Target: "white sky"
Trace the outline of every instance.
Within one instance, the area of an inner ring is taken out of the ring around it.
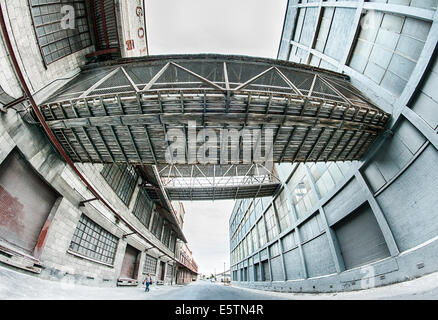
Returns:
[[[229,239],[229,219],[234,205],[234,201],[210,201],[208,202],[184,202],[186,213],[183,231],[188,241],[188,244],[199,267],[199,272],[208,275],[214,273],[215,269],[217,273],[223,273],[224,261],[226,264],[226,269],[229,269],[230,262]]]
[[[237,54],[272,58],[276,58],[279,46],[286,8],[287,0],[146,0],[146,17],[148,42],[150,55],[167,54],[202,53]]]
[[[279,46],[286,9],[287,0],[146,0],[146,14],[148,42],[150,55],[167,54],[210,53],[245,55],[272,58],[276,58]],[[190,247],[199,266],[200,273],[209,274],[214,273],[215,268],[218,273],[223,272],[224,261],[228,270],[230,261],[228,225],[234,201],[218,201],[214,202],[190,202],[184,203],[186,212],[184,231]]]

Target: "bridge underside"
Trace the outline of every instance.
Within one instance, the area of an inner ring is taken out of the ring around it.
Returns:
[[[281,184],[274,170],[270,170],[262,165],[256,164],[250,165],[238,165],[208,166],[194,165],[190,166],[186,165],[172,165],[164,166],[157,170],[157,174],[161,179],[162,185],[170,199],[180,201],[209,200],[244,199],[258,197],[265,197],[274,195],[279,189]]]
[[[201,55],[197,56],[164,56],[88,66],[78,76],[40,107],[46,121],[67,153],[74,162],[87,163],[126,163],[136,166],[156,166],[159,172],[170,164],[166,154],[171,141],[166,140],[170,130],[178,129],[183,135],[185,143],[184,163],[201,166],[195,155],[204,142],[187,143],[191,132],[200,133],[202,129],[210,129],[220,137],[222,130],[262,130],[257,142],[242,135],[239,139],[239,162],[243,159],[244,146],[253,146],[258,142],[264,151],[268,131],[272,132],[272,155],[274,163],[289,162],[348,161],[361,159],[378,135],[382,133],[390,116],[372,104],[342,75],[327,71],[280,61],[245,57]],[[171,180],[181,182],[180,186],[170,185],[165,186],[171,199],[216,199],[271,195],[279,186],[269,175],[263,184],[255,179],[222,185],[214,181],[207,185],[195,186],[192,169],[182,170]],[[215,166],[214,170],[202,169],[204,178],[216,178],[216,167],[226,171],[228,166],[221,165],[219,157],[220,153],[231,154],[231,144],[217,143],[214,147],[217,156],[207,167]],[[257,175],[254,170],[248,174],[237,174],[239,178]],[[183,182],[180,178],[190,178]],[[193,121],[197,126],[193,130]]]

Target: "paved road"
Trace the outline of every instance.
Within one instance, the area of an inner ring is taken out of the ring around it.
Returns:
[[[296,300],[327,299],[331,300],[344,299],[411,299],[427,299],[438,300],[438,272],[410,281],[389,286],[354,292],[323,294],[300,294],[267,292],[226,286],[205,281],[198,281],[187,286],[159,286],[153,285],[149,293],[144,292],[144,288],[122,288],[112,287],[108,288],[84,286],[62,281],[63,282],[45,280],[4,267],[0,265],[0,299],[19,299],[42,300],[50,299],[61,300],[152,300],[272,300],[291,299]]]
[[[253,291],[222,285],[224,284],[213,283],[206,281],[198,281],[192,284],[167,292],[158,292],[153,295],[153,299],[160,300],[285,300],[285,297],[278,297],[271,294],[260,291]]]

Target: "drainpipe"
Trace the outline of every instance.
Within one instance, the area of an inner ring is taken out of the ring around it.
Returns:
[[[175,258],[169,255],[157,247],[148,239],[124,218],[102,197],[79,171],[69,157],[65,152],[46,122],[39,109],[32,95],[23,75],[13,48],[11,40],[9,36],[3,12],[2,4],[0,1],[0,25],[4,38],[4,40],[14,68],[19,81],[25,94],[31,105],[32,109],[36,115],[49,139],[70,167],[98,200],[110,210],[118,219],[122,221],[136,234],[137,234],[149,244],[155,247],[159,251],[173,260],[177,262]]]

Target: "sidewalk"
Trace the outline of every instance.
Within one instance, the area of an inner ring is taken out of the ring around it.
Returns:
[[[360,300],[403,299],[413,300],[417,299],[438,300],[438,273],[434,273],[421,278],[398,284],[360,291],[324,294],[307,294],[281,293],[243,288],[236,286],[221,286],[219,291],[219,284],[203,283],[196,283],[185,286],[178,285],[168,286],[151,285],[151,292],[146,293],[144,287],[111,287],[107,288],[86,286],[63,282],[45,280],[0,266],[0,300],[18,300],[22,299],[39,300],[122,300],[169,299],[176,297],[180,299],[209,299],[216,297],[223,299],[230,299],[229,297],[236,296],[246,299],[257,297],[265,299],[317,300],[315,299],[330,300],[347,300],[356,299]]]
[[[138,287],[111,287],[107,288],[99,287],[94,287],[64,282],[45,280],[0,266],[0,299],[5,300],[19,300],[23,299],[38,300],[92,300],[96,299],[101,300],[141,300],[153,298],[155,295],[162,294],[178,289],[180,285],[168,286],[163,286],[151,285],[150,292],[146,293],[144,286]]]
[[[287,293],[273,292],[269,291],[269,295],[296,300],[424,300],[438,300],[438,272],[416,279],[391,285],[365,290],[347,292],[314,294],[292,293]],[[260,290],[243,288],[236,286],[232,286],[234,287],[253,292],[267,292]]]

